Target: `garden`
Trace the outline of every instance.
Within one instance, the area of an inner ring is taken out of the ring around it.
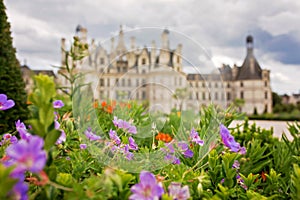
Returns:
[[[30,116],[27,121],[14,120],[15,128],[2,134],[0,146],[0,199],[138,199],[161,199],[165,200],[178,199],[300,199],[300,161],[299,157],[300,143],[299,136],[300,124],[287,125],[294,140],[289,141],[284,134],[280,139],[272,137],[272,130],[264,130],[254,124],[250,126],[246,120],[239,127],[228,129],[229,123],[239,116],[232,109],[222,110],[214,106],[203,107],[199,113],[173,110],[170,114],[150,113],[145,106],[133,101],[114,101],[110,100],[99,102],[88,98],[89,91],[82,87],[70,96],[58,94],[53,79],[45,75],[34,76],[35,88],[28,98]],[[0,94],[0,112],[4,113],[15,108],[14,99],[7,99],[6,94]]]

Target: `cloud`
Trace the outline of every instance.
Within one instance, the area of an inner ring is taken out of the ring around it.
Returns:
[[[11,25],[14,39],[14,44],[17,49],[19,60],[27,59],[27,63],[33,67],[40,67],[49,66],[60,62],[60,38],[64,37],[70,41],[75,31],[75,27],[80,24],[87,28],[89,39],[94,38],[99,42],[109,44],[108,39],[117,32],[120,24],[124,25],[127,41],[132,33],[137,33],[135,27],[154,27],[162,29],[167,28],[171,29],[171,45],[182,43],[187,65],[197,66],[201,64],[201,56],[211,58],[211,63],[218,65],[224,62],[229,64],[236,63],[240,66],[246,54],[245,47],[245,39],[248,34],[254,35],[255,54],[259,62],[271,67],[271,76],[274,71],[274,85],[273,89],[278,91],[285,90],[289,91],[296,90],[298,83],[290,83],[292,87],[284,88],[280,83],[283,76],[287,77],[291,70],[296,75],[300,76],[300,59],[299,55],[300,49],[300,1],[288,0],[257,0],[247,1],[229,0],[213,1],[195,0],[157,0],[149,1],[127,0],[114,1],[94,0],[32,0],[28,1],[18,0],[4,0]],[[138,45],[150,45],[154,38],[159,46],[160,32],[148,31],[146,35],[136,35]]]

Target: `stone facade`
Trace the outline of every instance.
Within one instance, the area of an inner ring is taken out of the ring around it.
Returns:
[[[296,105],[300,104],[300,93],[296,94],[298,93],[293,93],[295,94],[289,95],[285,94],[281,96],[282,100],[282,103],[285,104],[291,104]]]
[[[272,112],[272,95],[270,85],[270,71],[261,69],[253,53],[253,38],[249,35],[246,40],[247,48],[247,55],[242,66],[232,66],[224,65],[216,72],[209,74],[187,74],[183,72],[182,53],[182,45],[178,44],[176,49],[170,49],[169,42],[169,30],[162,31],[160,46],[158,49],[154,40],[150,47],[138,48],[135,45],[135,38],[131,38],[131,44],[129,49],[125,44],[123,31],[121,28],[118,38],[118,42],[115,47],[115,39],[111,38],[111,48],[109,52],[100,45],[95,45],[94,39],[89,46],[89,56],[81,63],[76,65],[76,71],[84,73],[86,81],[91,83],[94,90],[94,99],[101,100],[113,99],[120,100],[128,100],[133,99],[140,102],[145,101],[149,102],[150,109],[168,112],[173,108],[199,110],[200,107],[212,103],[218,105],[227,106],[237,99],[241,99],[245,102],[239,107],[241,111],[250,114],[254,112],[260,113],[267,112]],[[82,43],[87,43],[87,30],[79,26],[77,33]],[[64,86],[68,83],[63,76],[59,76],[60,83]],[[66,63],[65,62],[64,50],[62,53],[62,64]],[[65,40],[62,38],[62,49],[65,49]]]

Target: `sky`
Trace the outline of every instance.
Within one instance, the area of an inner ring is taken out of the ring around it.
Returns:
[[[262,68],[271,70],[271,82],[272,90],[280,94],[300,93],[300,1],[288,0],[214,0],[207,1],[201,0],[153,0],[149,1],[143,0],[55,0],[4,0],[8,17],[11,27],[13,42],[17,52],[17,56],[21,64],[25,63],[33,69],[48,69],[52,66],[59,66],[61,57],[60,50],[61,37],[71,41],[78,24],[88,29],[88,40],[93,38],[104,46],[109,44],[109,38],[116,35],[121,24],[128,40],[130,35],[136,36],[138,45],[151,45],[151,40],[156,40],[159,46],[161,31],[166,28],[170,30],[170,46],[175,48],[179,41],[183,46],[183,56],[187,58],[186,65],[198,66],[204,60],[216,68],[220,67],[222,63],[231,65],[236,64],[240,67],[246,55],[245,39],[250,33],[254,38],[254,53]]]

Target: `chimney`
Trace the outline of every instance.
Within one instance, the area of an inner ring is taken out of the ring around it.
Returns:
[[[135,37],[131,37],[131,50],[134,50],[135,48]]]
[[[169,38],[168,40],[169,31],[166,29],[165,29],[162,34],[161,38],[162,42],[162,49],[167,49],[168,51],[169,47]]]

